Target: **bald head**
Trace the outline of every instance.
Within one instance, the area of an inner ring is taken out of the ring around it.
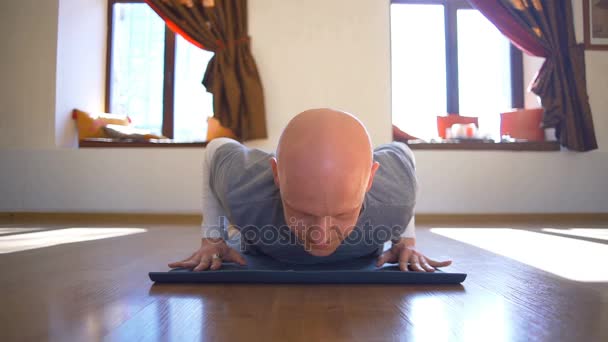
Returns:
[[[353,116],[347,113],[330,109],[312,109],[299,114],[290,121],[281,136],[277,150],[277,159],[271,161],[276,183],[280,190],[285,212],[285,218],[290,225],[301,221],[300,228],[318,227],[306,233],[294,225],[293,229],[308,245],[309,250],[312,254],[321,255],[331,254],[350,231],[356,222],[366,192],[371,187],[373,176],[378,164],[373,162],[371,141],[363,124]],[[308,237],[301,234],[313,234]]]
[[[298,157],[325,158],[334,159],[338,157],[347,157],[359,161],[371,163],[372,155],[372,150],[370,138],[363,124],[356,118],[350,114],[330,109],[312,109],[299,114],[290,121],[281,136],[277,150],[278,159],[287,158],[294,152],[307,153]]]

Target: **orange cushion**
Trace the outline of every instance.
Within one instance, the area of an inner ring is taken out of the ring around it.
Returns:
[[[519,139],[524,139],[530,141],[545,141],[544,130],[541,126],[544,111],[541,107],[536,109],[522,109],[510,112],[499,114],[501,115],[500,132],[501,136],[508,135],[512,138]]]
[[[472,117],[462,116],[455,114],[450,114],[446,116],[437,116],[437,123],[438,135],[445,140],[446,136],[446,129],[451,127],[455,124],[468,124],[472,123],[479,127],[478,121],[478,117]]]
[[[219,120],[213,117],[209,117],[207,121],[208,125],[207,136],[206,141],[210,141],[216,138],[226,137],[234,139],[238,139],[234,133],[231,129],[225,127],[220,124]]]
[[[76,120],[78,131],[79,141],[88,138],[108,138],[108,137],[103,128],[105,126],[109,124],[127,126],[131,123],[129,117],[125,115],[109,114],[107,113],[91,114],[74,108],[72,118]]]

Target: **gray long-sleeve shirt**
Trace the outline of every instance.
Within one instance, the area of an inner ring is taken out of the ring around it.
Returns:
[[[241,240],[244,251],[252,253],[263,253],[282,261],[298,263],[318,263],[331,262],[378,253],[382,250],[384,242],[402,237],[414,237],[413,216],[417,187],[413,154],[404,143],[392,143],[380,146],[374,150],[374,161],[380,162],[380,167],[376,173],[372,187],[365,195],[363,207],[355,228],[332,255],[325,257],[318,257],[308,254],[288,228],[285,221],[280,193],[274,182],[269,159],[275,155],[256,149],[251,149],[231,139],[223,139],[209,143],[203,173],[203,213],[205,220],[203,224],[203,236],[213,236],[213,232],[223,229],[222,222],[218,217],[225,216],[241,233]]]

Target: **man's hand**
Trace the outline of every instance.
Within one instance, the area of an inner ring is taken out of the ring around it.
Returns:
[[[386,263],[399,263],[399,267],[401,271],[408,271],[408,263],[411,270],[421,272],[434,272],[436,267],[444,267],[448,266],[453,262],[450,260],[439,262],[426,257],[415,249],[415,239],[409,238],[403,238],[397,243],[393,243],[392,247],[381,255],[378,259],[376,266],[380,267]]]
[[[220,268],[222,264],[222,261],[239,263],[241,265],[246,265],[246,261],[243,256],[233,249],[228,246],[222,238],[203,238],[201,242],[201,247],[187,259],[177,262],[170,263],[168,266],[171,268],[186,268],[193,269],[193,271],[216,270]]]

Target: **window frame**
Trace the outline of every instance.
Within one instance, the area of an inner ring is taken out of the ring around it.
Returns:
[[[176,34],[165,24],[165,40],[164,63],[163,86],[163,107],[162,127],[161,131],[162,135],[170,139],[174,138],[174,85],[175,63],[176,39]],[[111,80],[113,47],[113,37],[114,29],[113,25],[114,9],[114,4],[127,3],[134,3],[145,4],[145,0],[108,0],[107,16],[106,59],[105,112],[110,113],[111,93]]]
[[[446,110],[448,114],[459,115],[459,109],[458,46],[457,33],[457,11],[460,9],[475,9],[465,0],[391,0],[391,5],[408,4],[437,5],[443,5],[445,9],[445,34],[446,40],[445,44],[446,54],[446,96],[447,106]],[[511,76],[511,104],[513,108],[524,108],[524,94],[523,55],[521,51],[511,43],[510,48]]]

